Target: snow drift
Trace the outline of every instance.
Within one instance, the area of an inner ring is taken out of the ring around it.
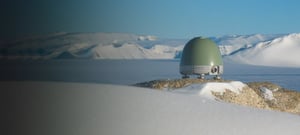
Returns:
[[[237,94],[239,94],[239,92],[243,90],[243,89],[246,85],[241,82],[237,81],[232,81],[234,82],[210,82],[199,84],[195,84],[189,85],[186,87],[181,88],[177,89],[174,89],[174,92],[185,93],[186,95],[186,93],[203,96],[212,99],[216,99],[216,97],[211,93],[216,92],[222,94],[227,90],[229,90]]]
[[[239,81],[219,80],[206,80],[194,78],[190,78],[186,79],[174,79],[156,80],[134,84],[136,86],[155,89],[160,90],[165,90],[177,93],[187,94],[192,95],[196,95],[219,101],[220,101],[258,108],[263,109],[287,112],[300,115],[300,92],[295,91],[286,89],[279,86],[275,84],[268,82],[251,82],[246,84]]]
[[[296,115],[267,111],[218,102],[202,97],[190,95],[160,91],[135,87],[98,84],[58,83],[34,82],[0,82],[0,89],[6,93],[3,97],[9,97],[5,103],[11,104],[4,110],[4,114],[10,114],[5,116],[4,123],[8,123],[4,129],[9,130],[5,133],[17,134],[44,135],[64,135],[75,134],[96,135],[100,134],[111,135],[131,135],[135,134],[152,135],[154,134],[159,135],[197,135],[201,134],[210,135],[215,135],[219,134],[226,135],[295,135],[300,132],[300,117]]]

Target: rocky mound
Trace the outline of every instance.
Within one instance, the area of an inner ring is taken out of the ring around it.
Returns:
[[[286,89],[279,86],[275,84],[268,82],[252,82],[246,84],[251,88],[260,96],[264,99],[264,100],[269,106],[271,108],[274,110],[284,111],[285,112],[289,112],[293,113],[300,114],[300,93],[296,91]],[[266,96],[266,90],[268,90],[272,92],[273,98]]]
[[[252,82],[244,85],[241,91],[237,93],[227,87],[224,92],[215,91],[213,90],[209,92],[214,96],[216,100],[248,106],[259,108],[279,111],[292,113],[296,114],[300,114],[300,93],[295,91],[289,90],[281,87],[275,84],[268,82]],[[227,80],[209,80],[195,79],[189,78],[187,79],[163,80],[156,80],[135,84],[135,86],[153,88],[153,89],[174,91],[178,89],[187,87],[193,84],[197,84],[218,83],[229,83],[233,81]]]
[[[169,80],[171,79],[165,80],[155,80],[147,82],[144,82],[135,84],[135,86],[151,88],[162,90],[165,89],[172,89],[181,88],[191,84],[198,83],[216,82],[231,82],[228,80],[217,80],[211,79],[213,80],[199,79],[188,78],[184,79],[179,79]]]

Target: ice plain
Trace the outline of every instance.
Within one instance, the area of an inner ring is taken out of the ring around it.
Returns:
[[[1,72],[0,81],[50,81],[73,82],[103,83],[108,84],[114,84],[131,85],[136,83],[159,79],[172,79],[181,78],[179,71],[179,60],[112,60],[86,60],[79,59],[75,60],[16,60],[0,61],[0,74]],[[244,82],[265,81],[269,81],[286,88],[299,91],[300,89],[300,83],[297,82],[300,80],[300,69],[292,67],[280,67],[260,66],[240,64],[230,61],[224,60],[224,73],[223,78],[229,80],[236,80]]]

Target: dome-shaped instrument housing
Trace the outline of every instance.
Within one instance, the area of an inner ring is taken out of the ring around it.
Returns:
[[[188,75],[201,75],[201,79],[205,75],[217,75],[217,76],[223,73],[223,63],[221,54],[216,44],[211,40],[207,38],[198,37],[194,37],[196,38],[191,39],[185,46],[182,53],[180,64],[180,73],[185,76],[183,77],[188,77]]]

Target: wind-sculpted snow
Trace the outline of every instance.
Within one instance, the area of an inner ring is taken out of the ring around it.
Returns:
[[[0,88],[6,98],[3,99],[5,104],[2,108],[3,115],[4,133],[12,134],[33,135],[72,135],[76,134],[91,135],[192,135],[297,135],[300,131],[300,120],[299,116],[285,113],[275,112],[234,105],[233,104],[221,103],[204,97],[164,91],[160,91],[130,86],[81,83],[35,82],[0,82]]]
[[[159,38],[155,36],[147,35],[141,35],[118,33],[55,33],[41,36],[26,38],[8,42],[1,42],[0,51],[0,58],[5,59],[177,59],[181,57],[182,50],[185,44],[190,39],[173,39]],[[300,44],[300,34],[275,34],[271,35],[256,34],[252,35],[229,35],[218,37],[209,37],[218,44],[221,53],[225,58],[236,62],[256,65],[279,66],[300,66],[300,61],[296,60],[300,56],[299,52],[300,48],[298,44]]]
[[[223,56],[228,56],[247,49],[258,43],[272,40],[281,36],[283,36],[283,34],[265,35],[259,34],[256,34],[252,35],[231,35],[219,37],[212,37],[211,39],[215,41],[219,46],[220,51]]]
[[[229,57],[233,60],[244,63],[256,65],[278,66],[290,66],[299,67],[300,65],[300,60],[299,62],[300,55],[299,50],[300,52],[300,34],[292,34],[277,38],[273,40],[268,41],[259,43],[252,47],[243,51],[241,51]]]
[[[255,34],[251,35],[230,35],[218,37],[211,37],[211,39],[215,41],[218,45],[249,45],[256,44],[260,42],[267,41],[274,39],[281,36],[285,36],[282,34],[272,34],[268,35],[258,34]]]

